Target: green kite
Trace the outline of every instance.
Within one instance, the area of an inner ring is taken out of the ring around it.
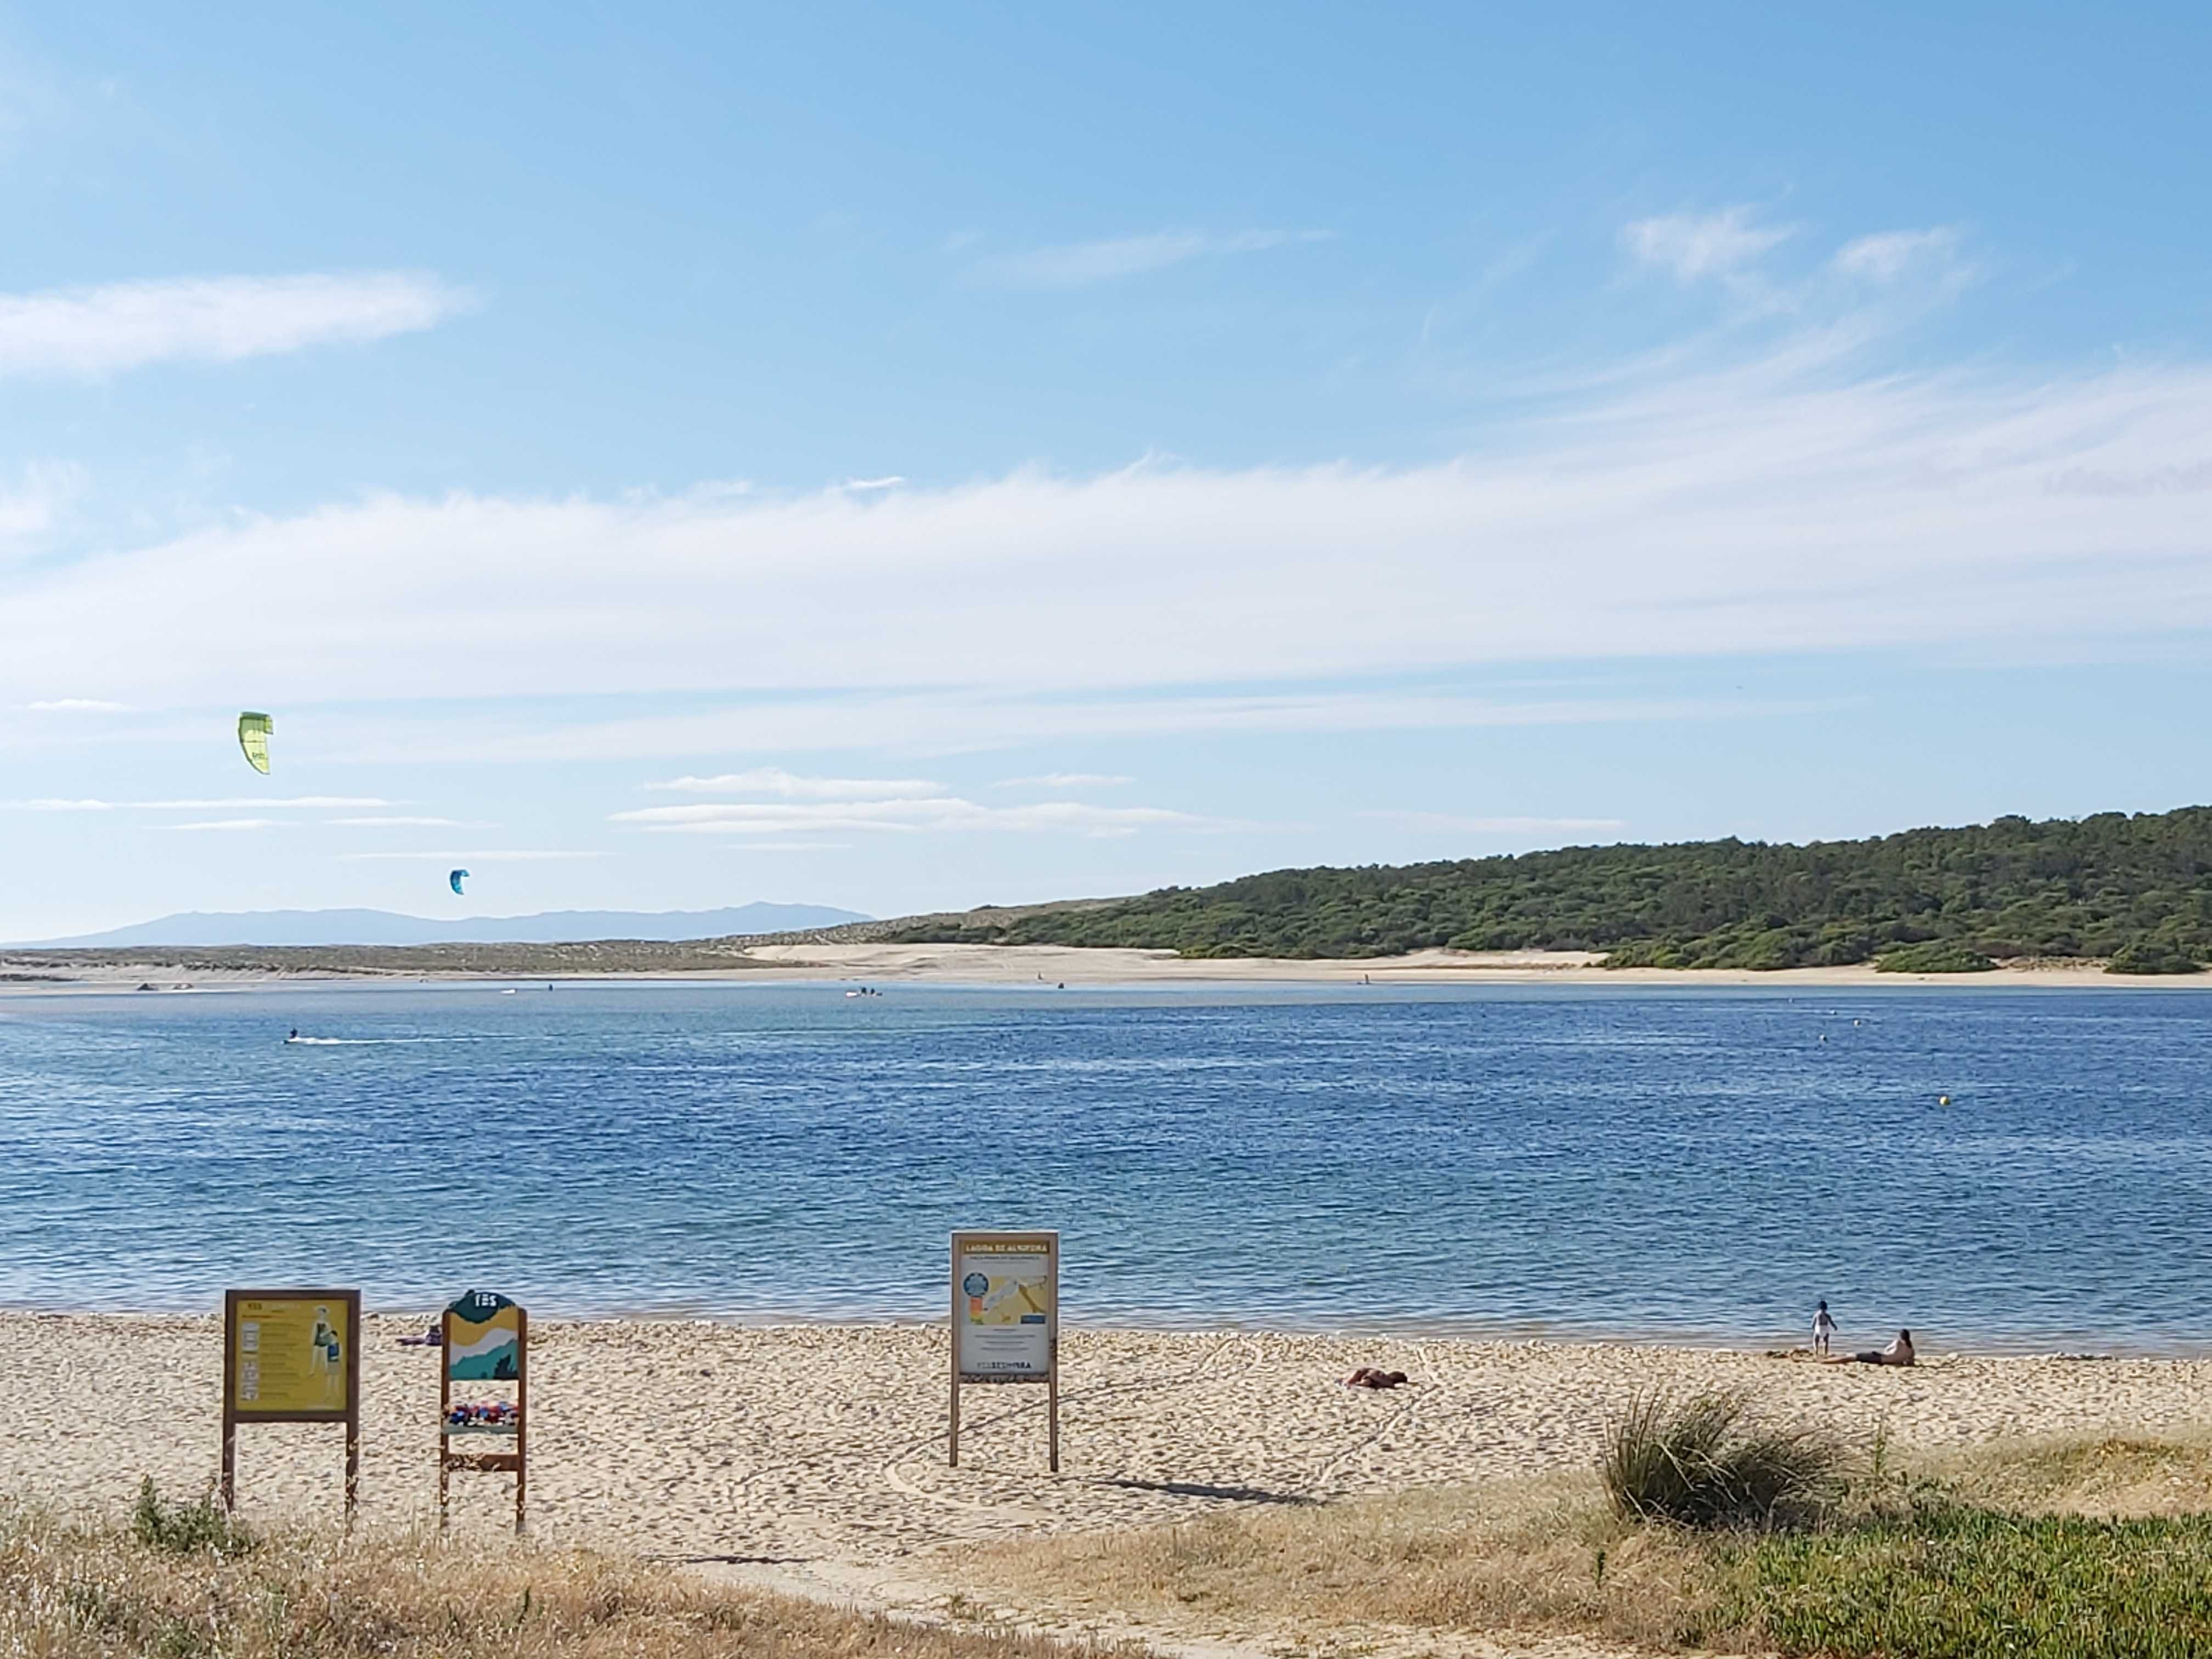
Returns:
[[[238,741],[247,762],[259,773],[268,775],[270,769],[269,742],[273,728],[272,718],[265,713],[243,712],[239,716],[237,725]]]

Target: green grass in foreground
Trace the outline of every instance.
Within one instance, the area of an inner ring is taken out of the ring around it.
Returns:
[[[1729,1549],[1740,1579],[1717,1608],[1712,1630],[1687,1629],[1688,1640],[1751,1636],[1789,1655],[1915,1656],[1917,1659],[2164,1659],[2212,1653],[2212,1516],[2111,1520],[2070,1516],[2018,1516],[1961,1505],[1945,1504],[1826,1532],[1767,1537]]]

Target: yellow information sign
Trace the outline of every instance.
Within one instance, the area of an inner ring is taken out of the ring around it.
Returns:
[[[240,1413],[343,1413],[348,1409],[353,1335],[346,1303],[310,1299],[240,1299],[235,1304],[234,1329],[234,1408]]]
[[[993,1231],[963,1230],[951,1235],[951,1376],[948,1457],[954,1467],[959,1462],[960,1394],[963,1384],[1040,1382],[1047,1385],[1048,1466],[1054,1473],[1059,1470],[1058,1283],[1059,1237],[1055,1231]]]
[[[961,1235],[954,1252],[957,1318],[956,1326],[957,1362],[963,1381],[1043,1380],[1052,1373],[1055,1346],[1056,1236],[1047,1234],[982,1236]]]
[[[359,1424],[361,1301],[358,1289],[230,1289],[224,1299],[221,1495],[226,1508],[234,1504],[237,1431],[243,1425],[289,1422],[342,1424],[345,1430],[345,1505],[349,1517],[357,1498]]]

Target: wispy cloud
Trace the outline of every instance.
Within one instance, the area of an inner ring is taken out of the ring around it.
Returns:
[[[1626,827],[1626,821],[1619,818],[1525,816],[1485,817],[1456,815],[1427,811],[1368,811],[1358,815],[1364,818],[1399,823],[1419,829],[1489,835],[1511,835],[1615,831]]]
[[[490,828],[497,825],[478,821],[463,821],[441,817],[423,816],[343,817],[318,822],[334,827],[414,827]]]
[[[295,827],[297,822],[251,817],[184,823],[169,826],[173,830],[198,832],[204,831],[228,832],[244,831],[258,831],[283,827]]]
[[[224,705],[244,660],[271,702],[319,704],[318,743],[353,755],[613,758],[969,745],[1164,730],[1190,718],[1217,730],[1347,730],[1724,714],[1730,701],[1485,697],[1375,683],[1497,663],[2014,643],[2212,627],[2212,565],[2197,471],[2212,453],[2212,364],[2156,360],[2064,372],[1899,372],[1884,353],[1860,365],[1834,338],[1860,320],[1850,315],[1734,357],[1678,361],[1548,397],[1544,416],[1462,458],[1419,466],[1136,467],[1075,477],[1027,471],[946,488],[635,499],[374,498],[288,517],[234,521],[159,544],[16,572],[0,605],[0,704],[49,697],[100,663],[100,695],[142,708]],[[547,714],[554,698],[627,699],[614,715]]]
[[[704,794],[763,794],[789,799],[831,800],[865,800],[933,795],[941,793],[943,786],[923,779],[855,779],[798,775],[778,768],[763,768],[708,777],[687,776],[646,784],[647,790]]]
[[[1911,272],[1936,266],[1950,269],[1957,264],[1961,238],[1956,227],[1939,227],[1927,229],[1894,231],[1864,236],[1845,244],[1835,255],[1831,264],[1841,273],[1881,283],[1893,283]]]
[[[848,490],[860,492],[872,492],[894,489],[907,483],[907,479],[902,475],[889,475],[878,477],[848,479],[843,487]]]
[[[1003,286],[1037,289],[1073,289],[1152,272],[1194,259],[1261,252],[1330,239],[1334,233],[1324,231],[1252,230],[1228,233],[1176,230],[1043,246],[979,261],[974,270],[983,279]]]
[[[448,711],[434,728],[394,731],[393,716],[382,713],[349,723],[328,716],[325,729],[353,758],[380,763],[396,760],[616,761],[750,750],[787,752],[895,748],[938,752],[964,752],[1075,738],[1140,738],[1166,733],[1426,731],[1782,717],[1830,712],[1847,704],[1836,699],[1617,697],[1500,698],[1441,690],[1417,692],[1352,683],[1289,692],[1042,696],[1007,694],[884,695],[740,703],[718,710],[642,714],[622,720],[532,727],[491,710],[472,716]]]
[[[430,328],[471,303],[468,293],[426,273],[388,272],[162,279],[0,296],[0,375],[100,378],[162,361],[222,362],[287,352],[329,343],[361,342]]]
[[[34,701],[24,705],[28,711],[39,713],[128,713],[129,704],[102,700],[81,698],[60,698]]]
[[[348,852],[334,855],[347,861],[410,861],[442,863],[554,861],[593,859],[605,855],[598,850],[515,849],[460,851],[396,851]]]
[[[376,797],[303,796],[265,799],[251,797],[112,802],[96,799],[36,799],[20,804],[29,810],[46,811],[199,811],[299,809],[302,810],[382,808],[394,804]]]
[[[61,526],[70,508],[89,491],[90,481],[87,469],[72,462],[40,461],[25,465],[18,485],[0,494],[0,545],[14,544],[15,551],[27,544],[33,545]],[[62,699],[55,701],[66,704],[82,700]]]
[[[1683,282],[1730,275],[1749,264],[1796,234],[1795,226],[1757,224],[1751,207],[1738,205],[1709,215],[1682,214],[1650,217],[1632,222],[1622,231],[1622,240],[1637,259],[1668,271]]]
[[[1131,776],[1095,774],[1061,772],[1000,780],[994,786],[1000,788],[1031,787],[1065,789],[1120,787],[1133,783],[1136,780]]]
[[[1064,832],[1095,836],[1130,835],[1146,829],[1208,830],[1222,827],[1220,821],[1167,809],[1146,807],[1110,808],[1061,801],[1002,807],[986,806],[953,796],[921,799],[815,804],[722,803],[638,809],[611,814],[611,821],[661,832],[769,836],[809,830],[902,832],[998,830]]]

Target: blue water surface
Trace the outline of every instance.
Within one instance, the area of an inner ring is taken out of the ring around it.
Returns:
[[[1880,989],[1847,994],[1599,987],[1074,991],[911,988],[854,999],[833,984],[536,984],[506,996],[484,985],[0,998],[0,1304],[44,1309],[208,1310],[228,1285],[358,1283],[372,1307],[427,1309],[468,1285],[501,1288],[545,1315],[675,1314],[746,1319],[934,1316],[944,1306],[944,1235],[955,1225],[1059,1227],[1067,1318],[1097,1323],[1628,1334],[1753,1342],[1795,1335],[1825,1295],[1854,1340],[1910,1323],[1927,1347],[2212,1351],[2210,997],[2196,992]]]

